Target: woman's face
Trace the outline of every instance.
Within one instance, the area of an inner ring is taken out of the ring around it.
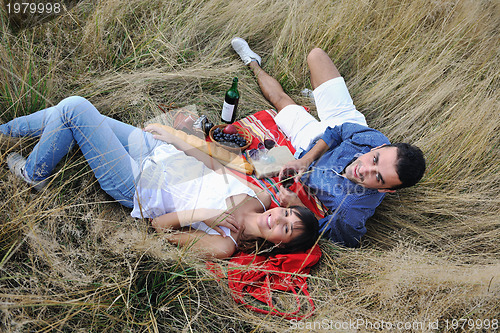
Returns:
[[[257,224],[258,229],[261,234],[259,237],[263,238],[275,244],[285,244],[289,242],[299,235],[303,231],[301,227],[303,223],[296,214],[296,211],[290,208],[277,207],[266,211],[260,215]]]

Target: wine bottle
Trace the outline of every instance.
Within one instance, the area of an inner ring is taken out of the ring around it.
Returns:
[[[235,77],[232,84],[231,88],[225,93],[225,96],[221,114],[221,120],[226,123],[233,123],[235,119],[238,104],[239,100],[239,93],[237,89],[238,79],[239,78]]]

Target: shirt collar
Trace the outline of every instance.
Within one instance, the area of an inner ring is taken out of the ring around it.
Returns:
[[[359,157],[363,155],[362,153],[356,153],[352,159],[347,163],[344,165],[338,165],[338,168],[341,170],[335,170],[339,173],[342,174],[346,171],[344,170]]]

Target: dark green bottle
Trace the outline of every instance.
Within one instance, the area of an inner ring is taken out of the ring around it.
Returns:
[[[226,123],[233,123],[235,119],[239,100],[239,93],[237,89],[238,79],[239,78],[235,77],[232,84],[231,88],[226,92],[221,114],[221,120]]]

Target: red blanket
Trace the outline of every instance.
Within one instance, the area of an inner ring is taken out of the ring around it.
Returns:
[[[240,253],[232,258],[230,262],[228,276],[229,286],[233,292],[233,297],[237,303],[242,304],[256,312],[281,316],[289,320],[294,319],[299,320],[311,316],[314,311],[314,304],[307,290],[307,275],[312,267],[318,262],[321,256],[321,251],[317,245],[308,251],[289,254],[277,255],[269,258],[262,256],[249,255]],[[296,304],[295,310],[281,310],[277,308],[273,301],[273,291],[291,292],[295,294]],[[301,312],[302,309],[300,295],[306,296],[310,305],[309,309]],[[255,301],[247,302],[248,298],[244,296],[250,296],[263,303],[258,305]]]

